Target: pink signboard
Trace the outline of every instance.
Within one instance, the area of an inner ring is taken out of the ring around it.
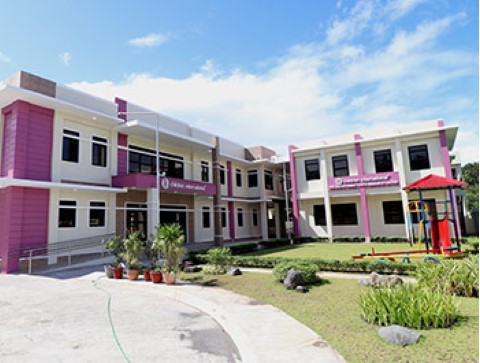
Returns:
[[[400,186],[399,176],[399,172],[386,172],[388,173],[370,174],[365,174],[361,176],[348,176],[328,178],[328,187],[330,191],[349,190],[363,188],[388,187],[396,186]]]
[[[160,177],[160,186],[161,190],[185,193],[214,195],[216,192],[216,188],[214,184],[191,180],[166,177]],[[112,187],[126,187],[149,188],[156,188],[156,176],[154,175],[137,173],[131,173],[131,174],[112,177]]]

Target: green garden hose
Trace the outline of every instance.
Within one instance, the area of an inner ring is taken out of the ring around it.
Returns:
[[[118,338],[111,314],[111,303],[112,297],[110,293],[104,289],[99,286],[98,285],[99,280],[105,276],[99,276],[96,280],[92,280],[93,286],[97,289],[105,293],[108,297],[107,313],[108,315],[109,321],[113,336],[117,346],[122,354],[124,358],[127,363],[131,363],[130,359],[128,357],[124,351]]]

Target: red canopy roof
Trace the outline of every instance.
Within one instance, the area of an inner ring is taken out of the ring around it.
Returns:
[[[403,188],[403,190],[416,190],[423,189],[421,190],[443,189],[447,189],[448,187],[457,188],[461,188],[467,185],[467,183],[453,179],[446,178],[435,174],[431,174],[418,180]]]

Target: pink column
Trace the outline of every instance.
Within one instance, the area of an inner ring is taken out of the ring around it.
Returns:
[[[123,112],[127,112],[127,101],[117,97],[115,98],[115,102],[117,105],[117,111],[118,113]],[[119,114],[118,117],[126,122],[127,120],[127,115],[125,114]]]
[[[289,156],[290,170],[291,184],[292,190],[293,218],[294,236],[299,237],[301,234],[299,222],[299,208],[297,196],[298,190],[296,178],[296,173],[295,160],[293,152],[298,147],[291,145],[288,148]]]
[[[128,173],[128,153],[126,149],[124,148],[128,147],[128,135],[123,134],[119,133],[117,137],[117,142],[118,146],[122,146],[122,148],[117,147],[117,175],[127,175]]]
[[[230,201],[229,203],[228,201],[229,221],[229,231],[230,237],[232,241],[235,240],[235,213],[234,202]],[[229,198],[233,197],[233,174],[232,165],[231,161],[227,161],[227,194]]]
[[[362,213],[362,217],[364,236],[367,239],[371,237],[371,233],[370,229],[368,207],[368,202],[366,194],[366,189],[363,187],[359,188]],[[358,175],[363,177],[364,173],[362,154],[360,142],[355,142],[355,149],[357,164]],[[355,140],[360,140],[361,138],[360,134],[355,134],[354,137]]]
[[[446,134],[445,130],[440,130],[439,135],[441,150],[442,160],[445,172],[445,177],[452,179],[452,175],[450,159]],[[452,206],[454,215],[455,215],[456,222],[459,238],[462,238],[461,233],[460,222],[458,214],[457,202],[455,190],[453,190],[453,196],[454,202]],[[444,121],[439,119],[438,124],[439,127],[444,127]]]

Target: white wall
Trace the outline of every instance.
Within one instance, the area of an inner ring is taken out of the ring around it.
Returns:
[[[260,208],[260,204],[246,203],[237,202],[234,204],[235,220],[235,239],[250,238],[255,238],[261,236],[261,223]],[[243,208],[243,227],[238,227],[238,217],[237,213],[239,208]],[[253,225],[252,209],[257,209],[257,225],[255,228]]]
[[[417,180],[430,174],[436,174],[441,176],[445,176],[445,170],[443,166],[440,143],[439,137],[432,138],[426,139],[425,138],[412,141],[408,141],[402,142],[402,153],[404,161],[405,169],[406,183],[409,184]],[[428,169],[418,170],[414,171],[410,170],[410,166],[408,148],[410,146],[423,145],[425,144],[427,145],[430,164],[430,168]]]
[[[314,205],[324,205],[324,201],[323,198],[316,199],[300,200],[300,219],[302,235],[305,236],[315,236],[328,237],[327,226],[316,226],[314,218]]]
[[[194,242],[208,242],[214,240],[214,214],[213,201],[204,196],[196,196],[194,199],[195,212],[194,213],[194,234],[195,238]],[[202,207],[210,207],[210,228],[203,228],[202,221]]]
[[[401,196],[399,192],[394,194],[370,195],[367,197],[369,213],[369,218],[371,235],[372,237],[379,236],[398,236],[405,237],[405,224],[384,224],[383,203],[385,201],[401,201]]]
[[[393,141],[389,142],[372,144],[362,145],[362,158],[364,170],[365,174],[376,174],[375,165],[374,152],[376,151],[389,149],[391,152],[393,168],[394,172],[399,170],[398,162],[396,158],[395,149],[395,145]]]
[[[117,117],[117,106],[115,102],[97,97],[74,89],[57,83],[56,86],[56,98],[73,104],[79,106],[112,116],[113,117]]]

